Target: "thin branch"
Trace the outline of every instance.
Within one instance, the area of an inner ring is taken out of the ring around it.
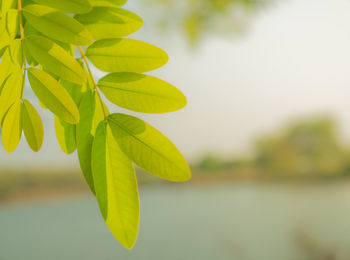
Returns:
[[[23,101],[24,97],[25,79],[25,74],[27,69],[26,64],[26,60],[24,44],[24,33],[23,24],[22,9],[22,5],[21,0],[18,0],[18,8],[19,24],[21,37],[22,55],[22,60],[23,76],[22,89],[22,93],[21,98]]]

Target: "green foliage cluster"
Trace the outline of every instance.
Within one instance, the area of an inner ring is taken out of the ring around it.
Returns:
[[[91,190],[96,196],[103,217],[115,237],[127,248],[133,247],[137,237],[139,221],[139,202],[137,186],[133,163],[161,178],[172,181],[187,181],[190,177],[190,170],[184,158],[174,145],[156,129],[140,119],[126,114],[109,112],[102,98],[102,93],[111,102],[121,107],[138,112],[149,113],[164,113],[180,109],[186,105],[186,98],[180,91],[165,81],[143,73],[159,68],[168,61],[168,55],[162,50],[150,44],[137,40],[122,38],[131,34],[139,29],[143,23],[141,18],[132,12],[120,8],[127,0],[1,0],[0,38],[1,61],[0,66],[0,116],[3,146],[8,153],[15,150],[19,143],[23,132],[29,145],[33,151],[39,151],[42,145],[44,134],[42,121],[39,114],[31,103],[24,98],[24,89],[27,76],[33,91],[39,100],[42,107],[51,111],[55,116],[55,128],[58,141],[63,151],[68,154],[77,150],[82,171]],[[96,83],[89,65],[89,61],[100,70],[109,73]]]
[[[254,162],[259,170],[263,173],[278,176],[308,176],[312,175],[325,176],[333,176],[348,173],[350,162],[350,154],[348,149],[339,141],[334,122],[327,118],[325,119],[315,119],[290,125],[282,134],[263,138],[258,141],[256,145],[256,154]]]
[[[161,15],[157,17],[162,26],[171,27],[178,27],[179,23],[178,20],[182,21],[181,25],[191,45],[195,45],[207,34],[220,34],[221,36],[234,35],[241,35],[245,33],[250,26],[253,18],[259,12],[275,2],[277,0],[187,0],[183,1],[171,0],[144,0],[147,2],[152,2],[152,8],[156,3],[162,10]]]

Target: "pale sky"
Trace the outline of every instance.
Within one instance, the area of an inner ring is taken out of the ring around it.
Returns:
[[[130,9],[140,14],[145,19],[145,27],[133,37],[153,43],[165,49],[170,54],[170,61],[167,66],[150,74],[158,76],[172,83],[186,94],[189,105],[184,109],[174,113],[159,115],[138,115],[167,135],[191,161],[207,151],[212,151],[225,155],[239,155],[248,151],[256,137],[274,131],[292,119],[305,116],[329,114],[337,119],[346,140],[350,139],[350,0],[280,0],[279,4],[272,6],[252,20],[252,28],[241,38],[226,36],[222,38],[208,35],[199,45],[198,49],[193,51],[186,45],[186,41],[179,36],[179,32],[169,32],[165,35],[147,23],[147,16],[142,9],[131,5]],[[54,167],[78,167],[76,155],[66,156],[60,151],[54,136],[50,113],[40,111],[46,121],[46,134],[43,149],[38,153],[31,152],[22,137],[21,146],[11,155],[6,154],[1,147],[0,155],[1,165],[5,168],[28,167],[47,165]],[[124,110],[111,106],[113,111],[119,112]]]

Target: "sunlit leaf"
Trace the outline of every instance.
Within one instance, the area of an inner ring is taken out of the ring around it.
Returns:
[[[64,13],[53,8],[47,6],[34,4],[35,5],[28,5],[23,8],[23,13],[28,22],[37,30],[47,36],[62,42],[79,45],[89,45],[93,42],[93,38],[87,29],[82,25],[74,19]]]
[[[37,0],[32,0],[35,2],[39,4],[49,6],[53,8],[55,8],[64,12],[73,13],[86,13],[90,11],[92,7],[91,6],[90,2],[87,0]]]
[[[38,62],[42,65],[44,69],[68,81],[78,84],[85,84],[87,80],[87,76],[85,72],[77,61],[61,47],[55,43],[41,36],[31,35],[25,39],[25,44],[30,52],[31,56]]]
[[[94,95],[95,100],[94,115],[93,119],[92,130],[91,130],[94,135],[95,132],[97,127],[101,121],[105,120],[105,119],[109,114],[108,108],[107,107],[101,99],[98,93],[95,92]]]
[[[61,148],[64,153],[69,154],[73,153],[76,149],[76,125],[73,125],[65,122],[56,116],[55,117],[55,127],[56,137]]]
[[[24,100],[22,104],[22,123],[23,131],[25,135],[27,141],[32,150],[36,152],[40,150],[41,147],[43,142],[44,132],[43,125],[40,117],[38,113],[31,103],[29,101],[25,100]]]
[[[65,88],[77,105],[78,106],[79,106],[83,93],[87,91],[87,87],[88,88],[86,84],[80,85],[75,84],[65,80],[61,80],[60,82],[63,87]]]
[[[92,6],[96,6],[113,7],[119,7],[125,4],[127,0],[90,0]]]
[[[118,113],[109,115],[108,120],[113,134],[123,152],[139,166],[149,172],[164,179],[174,181],[187,181],[190,177],[190,170],[184,158],[175,146],[170,140],[154,128],[145,122],[135,117],[125,114]]]
[[[126,36],[131,34],[135,32],[140,29],[143,23],[142,19],[137,15],[129,11],[123,9],[117,8],[99,7],[95,7],[90,13],[74,16],[80,23],[84,24],[87,29],[91,32],[95,40],[114,38],[118,38]]]
[[[11,68],[18,68],[22,66],[23,64],[22,47],[22,43],[20,39],[15,39],[8,47],[9,55],[11,64],[6,64]]]
[[[21,98],[22,89],[23,81],[23,71],[18,68],[11,73],[6,80],[2,89],[0,97],[0,122],[2,122],[4,117],[9,109],[13,103]]]
[[[16,33],[18,29],[18,11],[13,9],[10,9],[5,15],[3,19],[0,20],[0,50],[7,46],[11,44],[11,42],[15,39]]]
[[[6,152],[11,153],[16,149],[20,141],[22,133],[22,129],[21,110],[22,105],[20,99],[17,99],[12,105],[6,115],[3,123],[2,130],[2,139],[3,145],[6,151]]]
[[[20,64],[22,64],[22,55],[21,42],[20,40],[16,40],[12,42],[10,46],[6,47],[6,50],[1,60],[0,65],[0,89],[2,89],[4,82],[8,77],[14,70],[19,71],[20,71]]]
[[[107,39],[97,41],[89,47],[86,52],[87,56],[94,65],[102,71],[111,72],[133,72],[140,73],[150,71],[159,68],[168,62],[168,54],[159,48],[144,42],[131,39]]]
[[[88,184],[92,192],[95,193],[92,174],[91,165],[91,159],[93,136],[96,133],[92,133],[92,129],[95,107],[95,100],[94,95],[91,91],[87,91],[89,92],[84,93],[80,103],[79,109],[80,115],[80,121],[76,128],[77,147],[77,151],[79,159],[81,169]]]
[[[10,9],[7,13],[5,17],[5,21],[6,27],[5,27],[9,36],[11,40],[15,39],[18,29],[19,29],[18,24],[18,11],[15,9]]]
[[[102,78],[98,83],[98,85],[101,90],[108,99],[115,104],[134,111],[148,113],[164,113],[182,109],[186,104],[186,98],[178,89],[166,82],[157,78],[151,76],[134,73],[125,73],[112,73]]]
[[[100,123],[96,131],[96,135],[93,143],[92,156],[92,166],[96,195],[100,208],[102,214],[109,228],[118,241],[127,248],[132,248],[136,240],[137,236],[139,221],[139,204],[136,178],[132,162],[120,149],[109,129],[105,121]]]
[[[10,9],[15,8],[16,8],[18,0],[2,0],[1,3],[1,11],[3,17]]]
[[[47,108],[61,119],[68,123],[75,124],[79,123],[79,112],[76,105],[64,87],[51,76],[47,73],[41,70],[34,68],[28,68],[28,76],[33,90],[36,95],[40,100]]]

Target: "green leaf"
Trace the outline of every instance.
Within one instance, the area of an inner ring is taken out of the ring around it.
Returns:
[[[49,6],[56,9],[69,13],[86,13],[90,11],[92,7],[91,6],[90,2],[87,0],[55,0],[57,1],[49,0],[32,0],[35,2],[39,4]]]
[[[108,108],[107,107],[104,103],[97,92],[94,93],[95,103],[94,115],[93,119],[92,130],[91,129],[93,136],[95,132],[97,127],[101,121],[105,120],[105,116],[106,118],[109,114]]]
[[[47,36],[56,40],[63,42],[72,44],[85,46],[89,45],[94,41],[89,31],[81,24],[71,17],[62,12],[50,7],[42,5],[35,5],[28,5],[23,8],[23,12],[24,16],[29,23],[37,30]]]
[[[66,89],[78,107],[79,105],[84,91],[85,92],[86,92],[88,87],[87,86],[86,84],[82,85],[78,85],[70,82],[69,81],[61,80],[60,82],[62,86]]]
[[[20,39],[16,39],[8,46],[10,61],[11,64],[6,64],[11,68],[16,67],[14,68],[22,67],[23,62],[22,51],[22,43]]]
[[[129,11],[123,9],[117,8],[99,7],[95,7],[91,12],[87,14],[79,15],[75,16],[76,20],[85,25],[85,26],[91,33],[96,40],[114,38],[118,38],[126,36],[131,34],[135,32],[142,27],[143,23],[142,19],[137,15]]]
[[[64,153],[69,154],[73,153],[76,149],[77,146],[76,141],[76,125],[73,125],[65,122],[60,119],[56,116],[55,117],[55,127],[56,137],[61,148]]]
[[[93,193],[95,193],[92,174],[91,165],[91,158],[93,138],[94,133],[92,133],[92,129],[95,107],[95,100],[94,93],[90,91],[84,93],[81,100],[79,108],[80,117],[80,121],[77,126],[76,129],[77,147],[77,151],[81,169],[84,175],[86,181],[90,188]]]
[[[120,149],[114,139],[105,121],[99,124],[93,144],[92,157],[92,166],[97,200],[102,214],[109,228],[118,241],[127,248],[133,248],[137,237],[139,221],[139,203],[136,178],[132,162]]]
[[[13,41],[10,46],[6,47],[5,53],[4,54],[1,60],[0,67],[0,85],[1,85],[0,89],[2,88],[5,81],[11,73],[15,70],[19,71],[20,70],[20,64],[22,64],[22,57],[21,40],[17,40]]]
[[[112,132],[119,145],[124,153],[139,166],[149,172],[161,178],[172,181],[187,181],[191,175],[190,170],[184,158],[175,146],[171,142],[171,141],[157,130],[145,122],[135,117],[125,114],[118,113],[109,115],[108,119]]]
[[[28,68],[28,77],[33,90],[36,95],[40,100],[47,108],[61,119],[68,123],[75,124],[79,123],[79,112],[76,105],[73,100],[63,86],[47,73],[41,70],[34,68]]]
[[[107,39],[97,41],[89,47],[86,52],[87,56],[94,65],[102,71],[111,72],[133,72],[140,73],[150,71],[158,68],[164,65],[168,60],[168,54],[159,48],[147,43],[140,41],[129,39]]]
[[[7,13],[5,19],[6,29],[9,36],[11,40],[15,39],[17,32],[19,28],[18,17],[18,10],[14,9],[10,9]]]
[[[42,121],[39,114],[30,102],[26,100],[24,100],[22,104],[22,125],[24,134],[29,145],[33,151],[38,152],[41,148],[43,142],[44,132]]]
[[[10,9],[5,15],[3,19],[0,20],[0,49],[2,49],[10,44],[15,39],[16,33],[18,29],[18,11],[14,9]]]
[[[93,6],[99,6],[110,7],[114,7],[116,8],[121,6],[125,4],[127,0],[90,0],[90,2],[92,5]]]
[[[31,35],[25,39],[25,44],[31,55],[34,59],[42,65],[44,69],[60,77],[65,80],[78,84],[85,84],[87,81],[87,77],[86,73],[78,62],[66,51],[61,47],[55,43],[41,36],[35,35]]]
[[[5,82],[1,92],[0,99],[0,122],[2,122],[5,116],[9,109],[12,105],[16,101],[21,98],[22,89],[23,81],[23,73],[21,69],[17,67],[10,75]]]
[[[15,8],[16,8],[17,2],[17,0],[2,0],[1,3],[1,9],[2,17],[4,17],[4,16],[10,9]]]
[[[181,109],[187,104],[186,98],[178,89],[166,82],[157,78],[150,76],[134,73],[123,72],[121,73],[115,73],[109,74],[101,79],[98,83],[99,88],[110,101],[117,105],[137,112],[152,113],[165,113]]]
[[[2,128],[2,139],[3,145],[6,151],[6,152],[11,153],[16,149],[20,141],[22,133],[21,109],[21,102],[19,98],[18,100],[14,102],[12,106],[10,108],[5,117]]]
[[[26,44],[24,45],[25,49],[26,60],[29,65],[34,67],[38,65],[38,62],[32,57],[30,52]],[[24,29],[26,37],[30,36],[31,35],[41,35],[41,33],[36,30],[28,23],[26,23],[24,27]]]

